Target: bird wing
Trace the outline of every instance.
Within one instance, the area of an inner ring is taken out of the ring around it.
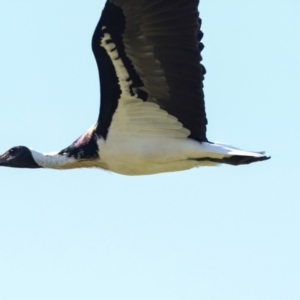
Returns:
[[[100,80],[101,98],[101,107],[96,132],[105,138],[112,121],[113,115],[117,108],[125,86],[126,92],[136,96],[144,101],[153,102],[159,105],[159,107],[178,119],[186,129],[190,130],[190,137],[199,141],[206,141],[206,126],[207,122],[204,103],[203,82],[205,69],[201,64],[201,51],[204,45],[200,42],[203,35],[200,29],[201,22],[198,11],[199,0],[108,0],[106,4],[94,33],[92,41],[92,46],[98,67]]]

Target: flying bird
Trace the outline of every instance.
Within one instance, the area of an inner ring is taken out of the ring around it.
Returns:
[[[96,124],[69,146],[58,152],[44,154],[23,146],[13,147],[0,156],[0,166],[23,168],[40,168],[67,169],[87,167],[96,167],[127,175],[141,175],[184,170],[201,166],[214,166],[220,164],[241,165],[270,159],[261,152],[244,151],[234,147],[209,141],[206,136],[207,120],[205,110],[203,84],[205,69],[201,62],[201,52],[204,46],[201,42],[203,36],[198,10],[199,0],[107,0],[101,16],[92,37],[92,49],[98,66],[101,95],[101,102],[99,116]]]

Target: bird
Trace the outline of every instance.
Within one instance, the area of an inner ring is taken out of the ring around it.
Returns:
[[[203,83],[206,70],[202,63],[201,53],[203,49],[201,25],[199,10],[199,0],[107,0],[92,38],[92,48],[98,68],[100,87],[100,110],[97,122],[69,146],[58,152],[41,153],[25,146],[12,147],[0,156],[0,166],[20,168],[47,168],[60,170],[78,168],[90,168],[95,167],[125,175],[144,175],[185,170],[202,166],[214,166],[222,164],[243,165],[270,159],[262,152],[245,151],[228,145],[209,141],[206,135],[207,122],[204,98]]]

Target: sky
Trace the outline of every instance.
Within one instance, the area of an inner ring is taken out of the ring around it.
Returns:
[[[202,0],[199,8],[203,24],[204,40],[203,63],[206,67],[205,90],[209,140],[230,144],[246,150],[266,151],[271,160],[246,166],[205,167],[181,172],[136,177],[124,176],[101,170],[84,169],[65,171],[0,168],[0,299],[5,300],[194,300],[269,300],[300,299],[300,248],[299,235],[300,229],[299,178],[300,162],[297,151],[300,147],[299,135],[300,49],[300,2],[296,0],[251,1],[229,0]],[[96,65],[91,49],[91,37],[105,1],[0,0],[0,134],[0,153],[15,145],[24,145],[43,152],[49,152],[65,148],[97,121],[99,105],[99,83]]]

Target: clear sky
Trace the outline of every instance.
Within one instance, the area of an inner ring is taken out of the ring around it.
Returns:
[[[127,177],[100,170],[75,170],[71,171],[0,169],[0,300],[107,300],[173,300],[177,299],[192,300],[287,300],[300,299],[300,245],[299,241],[300,221],[299,187],[300,183],[299,137],[300,121],[299,111],[300,73],[300,2],[296,0],[255,0],[249,1],[231,0],[203,0],[200,5],[204,35],[203,63],[207,69],[205,84],[206,106],[208,118],[208,139],[223,142],[248,150],[264,150],[273,157],[270,161],[239,167],[227,166],[195,169],[183,172],[137,177]],[[0,0],[0,132],[0,153],[15,145],[25,145],[40,151],[48,152],[65,148],[96,121],[99,107],[99,85],[96,65],[90,47],[92,34],[105,1],[58,1]]]

